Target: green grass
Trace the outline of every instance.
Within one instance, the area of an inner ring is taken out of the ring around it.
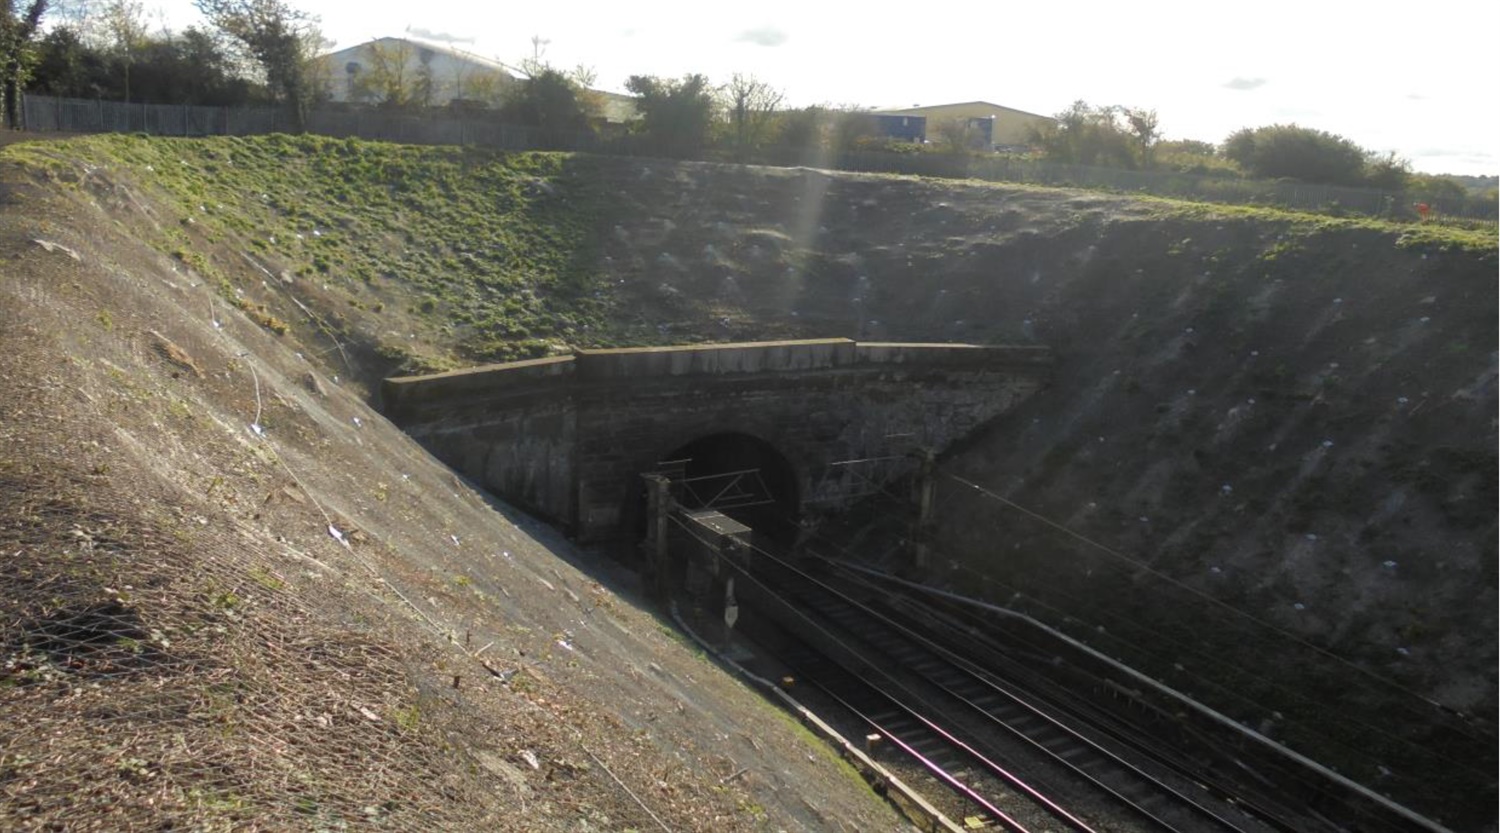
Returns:
[[[145,194],[163,216],[139,233],[148,243],[206,281],[251,320],[275,334],[322,335],[363,344],[383,372],[435,372],[469,364],[542,356],[574,347],[654,343],[661,337],[649,315],[620,306],[627,303],[600,275],[601,230],[628,210],[617,202],[606,159],[562,153],[508,153],[474,148],[413,146],[309,136],[182,139],[100,134],[62,142],[17,143],[0,151],[0,161],[23,165],[37,177],[65,188],[99,188],[100,200],[120,200],[118,185]],[[1286,237],[1261,254],[1265,263],[1316,248],[1318,235],[1354,230],[1378,232],[1399,248],[1495,255],[1493,230],[1315,214],[1262,206],[1224,205],[1130,194],[1117,198],[1132,218],[1146,222],[1255,223]],[[1071,195],[1078,191],[1033,185],[948,181],[943,185]],[[280,294],[283,287],[322,316],[315,324]],[[263,276],[247,263],[247,257],[285,275]],[[710,336],[678,328],[672,337],[691,341]],[[1187,254],[1194,248],[1185,238],[1171,253]],[[916,182],[913,176],[860,174]],[[113,322],[102,313],[98,324],[107,330]]]
[[[1494,230],[1433,223],[1409,223],[1362,216],[1338,217],[1269,206],[1253,206],[1195,202],[1177,199],[1141,196],[1140,200],[1152,204],[1151,218],[1208,221],[1233,219],[1257,221],[1268,226],[1281,227],[1293,235],[1340,230],[1370,230],[1392,235],[1397,247],[1439,251],[1462,251],[1478,253],[1496,253],[1497,242]],[[1295,248],[1288,243],[1287,250]]]
[[[95,166],[129,187],[151,189],[175,212],[152,245],[221,285],[225,274],[244,274],[243,252],[347,297],[346,309],[391,320],[390,329],[415,330],[463,360],[500,360],[541,355],[557,344],[607,343],[603,300],[596,296],[594,223],[604,201],[589,158],[557,153],[512,154],[471,148],[410,146],[322,137],[277,135],[245,138],[168,139],[103,134],[59,143],[17,144],[0,153],[0,159],[18,162],[57,182],[80,186],[82,166]],[[232,301],[236,286],[223,286]]]

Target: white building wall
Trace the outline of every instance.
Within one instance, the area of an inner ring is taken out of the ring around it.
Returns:
[[[369,100],[372,96],[368,93],[360,99],[360,78],[376,71],[383,55],[385,61],[398,63],[404,87],[413,89],[425,66],[432,79],[431,105],[443,105],[456,98],[477,98],[476,93],[497,89],[514,80],[499,63],[447,51],[438,47],[400,38],[383,38],[323,55],[329,77],[331,100],[339,102]]]

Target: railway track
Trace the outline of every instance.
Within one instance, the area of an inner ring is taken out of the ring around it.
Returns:
[[[743,526],[733,534],[692,518],[675,520],[707,559],[697,576],[701,594],[712,575],[725,582],[725,568],[741,578],[739,598],[758,613],[743,620],[740,632],[771,625],[775,635],[750,635],[853,720],[854,730],[876,735],[965,802],[964,817],[978,825],[1023,830],[1043,811],[1045,829],[1132,831],[1294,831],[1298,833],[1449,833],[1443,826],[1203,706],[1055,631],[1010,611],[987,607],[982,622],[973,602],[837,560],[783,558]],[[1033,806],[1016,812],[1017,795]]]
[[[982,779],[995,780],[1024,795],[1072,831],[1093,833],[1093,828],[1029,784],[920,713],[860,675],[828,663],[822,653],[804,644],[795,649],[782,651],[779,656],[802,680],[815,686],[892,747],[908,757],[927,774],[953,792],[970,810],[964,815],[976,827],[995,827],[1024,833],[1034,829],[1002,808]],[[984,775],[980,778],[967,774],[976,770]]]
[[[1046,700],[1071,724],[1090,727],[1175,771],[1193,773],[1197,781],[1280,830],[1443,833],[1443,826],[1342,779],[1331,778],[1314,764],[1264,742],[1249,741],[1233,721],[1188,720],[1185,705],[1141,690],[1138,681],[1100,667],[1098,660],[1078,655],[1072,647],[1036,628],[978,618],[973,609],[938,598],[914,602],[897,579],[834,563],[830,565],[840,577],[865,590],[854,594],[874,609],[900,618],[928,639],[943,639],[966,659]]]
[[[1141,829],[1172,831],[1223,831],[1313,830],[1304,823],[1282,824],[1275,815],[1262,819],[1162,763],[1169,755],[1144,756],[1113,739],[1075,729],[1055,707],[981,669],[890,612],[880,612],[839,592],[829,583],[770,555],[757,561],[756,576],[808,620],[792,627],[804,644],[785,649],[785,661],[950,788],[982,792],[946,765],[956,761],[959,769],[983,772],[987,779],[1023,797],[1071,830],[1100,829],[1089,819],[1124,813]],[[976,818],[1020,831],[1028,828],[1000,812],[997,801],[980,794]],[[809,626],[819,635],[805,640]]]

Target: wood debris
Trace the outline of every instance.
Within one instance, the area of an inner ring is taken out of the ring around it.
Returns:
[[[202,378],[205,374],[190,354],[170,339],[155,330],[147,330],[148,334],[152,340],[152,350],[164,361],[184,371],[191,372],[196,378]]]

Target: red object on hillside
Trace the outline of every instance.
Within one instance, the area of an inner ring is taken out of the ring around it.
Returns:
[[[1428,203],[1420,202],[1414,206],[1422,221],[1427,219],[1431,209]]]

